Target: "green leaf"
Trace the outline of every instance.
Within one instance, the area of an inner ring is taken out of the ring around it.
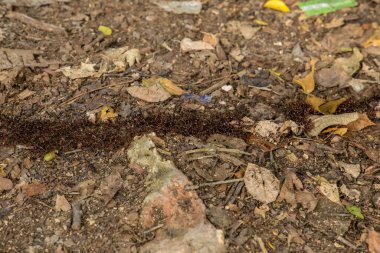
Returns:
[[[354,205],[350,205],[346,206],[346,208],[348,211],[349,212],[357,218],[362,219],[364,219],[364,216],[361,211],[361,208]]]
[[[298,4],[299,7],[309,16],[317,15],[325,13],[334,12],[337,10],[344,8],[357,6],[357,4],[356,0],[308,0],[310,1],[303,2]]]

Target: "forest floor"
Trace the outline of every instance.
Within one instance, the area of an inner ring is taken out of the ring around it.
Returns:
[[[155,1],[45,0],[19,1],[1,0],[0,9],[0,252],[328,252],[380,252],[380,203],[380,1],[358,0],[357,6],[325,14],[309,17],[290,0],[290,12],[282,12],[263,7],[264,1],[254,0],[219,1],[202,0],[200,13],[172,13]]]

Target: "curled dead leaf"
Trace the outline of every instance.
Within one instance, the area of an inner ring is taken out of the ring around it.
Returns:
[[[166,100],[171,97],[170,93],[165,90],[160,84],[155,84],[149,87],[135,86],[129,87],[127,88],[127,92],[132,96],[138,98],[147,102],[161,102]]]
[[[359,113],[359,118],[356,120],[348,124],[347,126],[350,131],[359,131],[367,127],[375,125],[377,125],[369,119],[366,113],[361,113],[360,115]]]
[[[311,121],[312,127],[308,132],[310,136],[318,136],[321,132],[323,130],[331,126],[340,125],[346,125],[359,119],[360,115],[359,113],[343,113],[345,114],[334,115],[330,115],[316,116],[310,117]]]
[[[308,74],[303,78],[295,78],[294,77],[293,82],[301,86],[305,93],[312,93],[310,92],[314,91],[315,85],[314,77],[315,69],[315,64],[316,64],[318,60],[314,58],[312,58],[310,62],[311,70],[309,74]]]

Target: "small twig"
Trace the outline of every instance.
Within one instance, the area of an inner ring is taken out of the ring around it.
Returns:
[[[357,249],[357,247],[347,240],[341,236],[337,236],[336,239],[344,244],[349,247],[355,250]]]
[[[191,158],[190,158],[186,160],[190,162],[192,161],[204,159],[210,158],[214,158],[216,156],[214,155],[205,155],[207,156],[203,156]]]
[[[95,39],[88,44],[83,47],[83,48],[85,51],[89,51],[95,44],[104,40],[105,36],[103,33],[100,33]]]
[[[232,179],[220,181],[211,182],[207,183],[203,183],[198,185],[187,186],[186,185],[185,190],[193,190],[197,189],[201,187],[208,186],[212,186],[216,185],[225,184],[231,183],[240,182],[244,180],[243,178],[239,178],[237,179]]]
[[[81,149],[75,149],[77,150],[68,151],[63,154],[66,155],[67,155],[80,152],[83,150]]]
[[[196,153],[211,152],[220,152],[231,153],[238,154],[251,155],[251,153],[248,153],[237,149],[219,148],[201,148],[199,149],[195,149],[186,151],[183,153],[187,155]]]
[[[145,235],[161,228],[165,225],[164,224],[160,224],[158,225],[153,227],[149,229],[144,231],[143,234],[145,234]]]
[[[44,202],[37,199],[33,199],[33,201],[42,205],[49,208],[50,209],[52,210],[55,209],[51,206],[45,203]]]
[[[256,237],[256,239],[261,249],[262,253],[268,253],[268,252],[262,239],[260,238],[262,237]]]
[[[51,24],[46,23],[36,19],[30,17],[22,13],[16,12],[8,12],[6,15],[7,18],[14,19],[31,26],[40,30],[56,33],[65,33],[65,29],[61,27],[56,26]]]
[[[243,183],[245,182],[238,182],[232,191],[229,197],[229,198],[226,199],[225,204],[226,205],[233,204],[238,196],[239,196],[245,184]]]
[[[230,80],[230,76],[231,78],[230,74],[229,76],[225,76],[224,79],[223,79],[215,84],[207,88],[199,93],[201,96],[204,95],[211,93],[216,90],[222,87],[227,84]]]
[[[72,203],[72,224],[71,228],[74,230],[79,230],[81,226],[81,218],[82,214],[81,207],[81,202],[79,201]]]
[[[65,104],[67,105],[72,103],[76,100],[83,96],[91,93],[97,91],[104,89],[118,86],[123,85],[119,83],[117,84],[113,84],[98,88],[93,89],[85,92],[83,92],[72,98],[60,103],[58,106],[65,105]]]

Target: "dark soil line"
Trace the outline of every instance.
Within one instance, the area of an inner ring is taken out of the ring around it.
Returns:
[[[32,147],[34,151],[40,152],[44,152],[57,149],[61,151],[66,150],[70,150],[79,148],[93,150],[115,150],[129,144],[135,136],[150,132],[154,132],[159,135],[165,135],[171,133],[180,134],[186,136],[205,137],[216,133],[245,138],[246,136],[239,124],[231,125],[231,121],[239,122],[246,112],[242,109],[238,109],[233,112],[225,113],[206,113],[185,111],[173,112],[173,113],[153,111],[131,116],[128,120],[117,120],[112,123],[104,123],[94,124],[85,119],[66,121],[32,120],[19,117],[9,117],[0,115],[0,146],[23,145]]]

